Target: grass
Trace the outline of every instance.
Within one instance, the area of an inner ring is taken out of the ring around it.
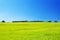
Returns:
[[[54,22],[48,23],[50,22],[21,22],[19,23],[0,23],[0,40],[60,40],[60,22],[56,23]]]

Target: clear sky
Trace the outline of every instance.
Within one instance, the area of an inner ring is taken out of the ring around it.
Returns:
[[[3,20],[9,21],[18,20],[47,20],[45,21],[49,20],[53,20],[52,21],[56,20],[60,20],[60,0],[0,0],[0,21]]]

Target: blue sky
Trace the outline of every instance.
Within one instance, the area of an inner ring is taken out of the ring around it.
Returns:
[[[0,0],[0,21],[3,20],[7,21],[20,20],[47,20],[45,21],[49,20],[53,20],[52,21],[56,20],[60,20],[60,0]]]

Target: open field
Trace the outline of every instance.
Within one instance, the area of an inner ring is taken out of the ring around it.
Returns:
[[[56,23],[54,22],[48,23],[50,22],[21,22],[19,23],[0,23],[0,40],[60,40],[60,22]]]

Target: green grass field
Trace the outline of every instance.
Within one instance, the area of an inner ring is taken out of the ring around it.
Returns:
[[[0,23],[0,40],[60,40],[60,23],[58,22],[59,23],[50,22],[52,23],[46,22],[22,22],[18,23]]]

